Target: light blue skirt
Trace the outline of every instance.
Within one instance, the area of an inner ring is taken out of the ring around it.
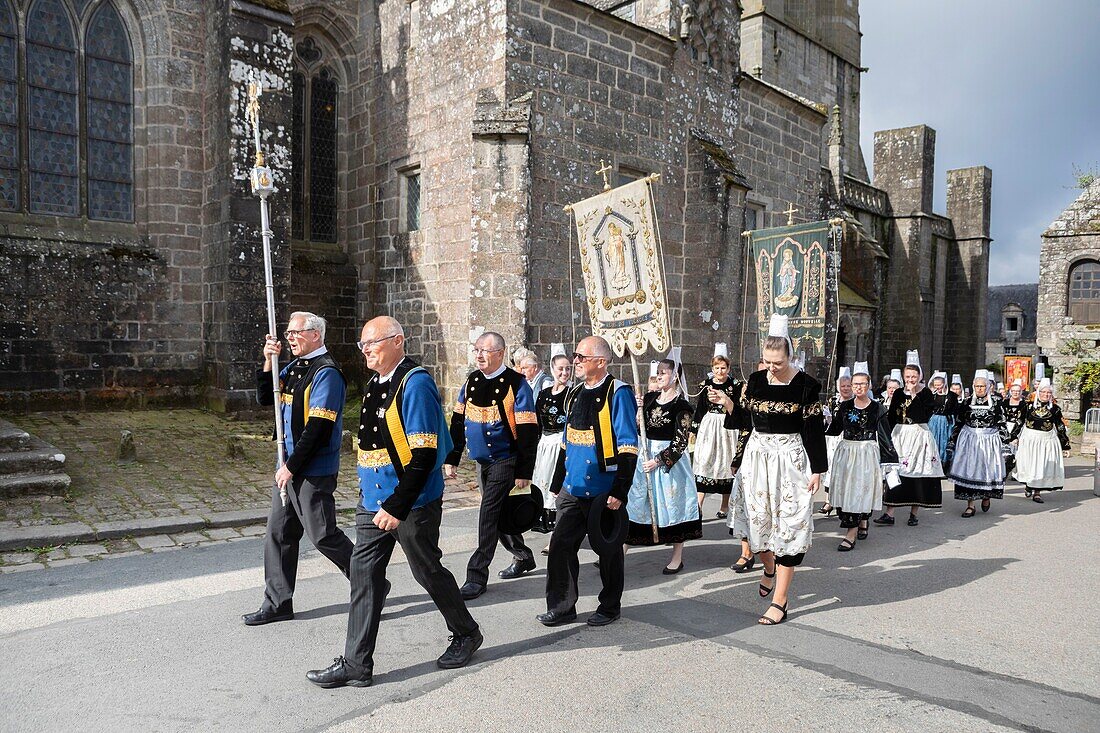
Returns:
[[[686,452],[668,472],[662,465],[648,474],[653,487],[654,505],[658,527],[671,527],[700,519],[694,476],[689,457]],[[627,503],[629,519],[632,523],[651,525],[651,516],[646,477],[642,467],[643,459],[640,453]],[[654,457],[669,445],[669,441],[649,440],[650,456]]]
[[[941,466],[946,459],[946,448],[952,429],[952,421],[943,415],[934,415],[929,419],[928,426],[934,438],[939,451],[940,462]]]

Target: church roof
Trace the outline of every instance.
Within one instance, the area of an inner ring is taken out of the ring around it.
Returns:
[[[1054,220],[1043,234],[1044,237],[1051,236],[1070,236],[1082,234],[1100,234],[1100,178],[1098,178],[1068,207]]]
[[[1038,300],[1038,283],[990,286],[988,290],[986,341],[998,341],[1001,337],[1002,311],[1005,306],[1014,303],[1022,309],[1024,316],[1021,330],[1016,338],[1020,341],[1035,341]]]

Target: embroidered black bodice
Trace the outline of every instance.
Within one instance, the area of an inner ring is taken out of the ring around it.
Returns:
[[[897,462],[897,455],[891,440],[886,408],[874,400],[865,408],[856,407],[854,398],[839,404],[826,435],[840,436],[849,441],[878,441],[880,453],[880,462],[888,463]]]
[[[950,392],[943,394],[937,394],[933,393],[933,415],[940,415],[951,418],[957,414],[959,403],[957,396]]]
[[[925,387],[913,395],[908,395],[901,387],[893,393],[889,406],[889,421],[891,428],[899,424],[926,424],[934,413],[934,396],[930,389]]]
[[[564,430],[567,418],[564,404],[569,388],[564,388],[557,395],[553,394],[553,386],[545,388],[538,394],[536,404],[536,413],[541,434],[558,434]]]
[[[725,424],[727,428],[742,430],[745,438],[750,431],[775,434],[800,434],[814,473],[823,473],[828,470],[823,413],[823,405],[819,400],[821,384],[804,372],[798,372],[788,385],[769,384],[766,369],[750,374],[740,401],[736,403],[733,413],[726,417]]]
[[[1070,443],[1069,438],[1059,405],[1040,402],[1027,402],[1022,404],[1023,408],[1022,419],[1015,425],[1010,440],[1018,439],[1023,427],[1043,432],[1056,431],[1062,450],[1070,450]]]
[[[675,399],[665,404],[658,402],[659,391],[648,392],[644,397],[642,411],[645,418],[646,439],[653,440],[670,441],[670,444],[657,455],[650,457],[658,459],[667,471],[677,462],[687,449],[692,425],[692,413],[691,406],[682,395],[678,395]]]
[[[708,398],[707,387],[711,387],[728,395],[735,404],[739,401],[743,386],[742,382],[727,378],[722,384],[718,384],[712,379],[707,379],[703,384],[694,413],[692,421],[692,430],[696,431],[704,416],[709,413],[714,414],[724,414],[724,408],[722,404],[711,403]]]

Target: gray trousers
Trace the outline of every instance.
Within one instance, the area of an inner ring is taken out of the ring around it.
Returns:
[[[524,544],[522,534],[504,534],[499,532],[499,518],[505,499],[515,485],[515,457],[485,465],[479,464],[482,497],[479,516],[478,546],[468,562],[466,582],[483,586],[487,584],[489,566],[494,556],[498,540],[513,556],[516,561],[533,561],[533,552]]]
[[[289,506],[283,507],[277,486],[273,486],[272,506],[268,518],[264,552],[266,588],[263,608],[269,610],[291,609],[299,557],[299,544],[304,533],[321,553],[336,565],[345,576],[349,576],[353,542],[337,527],[334,494],[337,476],[294,476],[288,486]]]
[[[373,658],[380,620],[388,588],[386,572],[395,544],[400,543],[414,578],[427,592],[442,614],[451,633],[457,635],[469,635],[479,629],[461,597],[455,578],[441,563],[442,553],[439,547],[439,532],[442,510],[442,498],[413,511],[394,531],[383,531],[372,523],[376,512],[367,512],[360,507],[356,514],[356,541],[351,560],[351,592],[344,658],[355,675],[361,676],[373,672]]]

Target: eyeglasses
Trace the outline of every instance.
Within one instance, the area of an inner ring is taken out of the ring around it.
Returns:
[[[373,348],[381,343],[390,339],[396,338],[399,334],[393,334],[388,336],[367,341],[357,341],[356,344],[357,348],[361,351],[366,351]]]
[[[578,352],[574,352],[572,355],[572,360],[575,361],[584,362],[595,359],[604,359],[606,358],[601,356],[595,355],[590,355],[582,354]]]
[[[305,328],[307,329],[293,330],[287,330],[284,334],[286,339],[298,338],[300,335],[309,331],[315,331],[318,329],[312,328]]]
[[[504,351],[504,349],[488,349],[472,347],[472,352],[476,355],[488,355],[494,353],[498,353]]]

